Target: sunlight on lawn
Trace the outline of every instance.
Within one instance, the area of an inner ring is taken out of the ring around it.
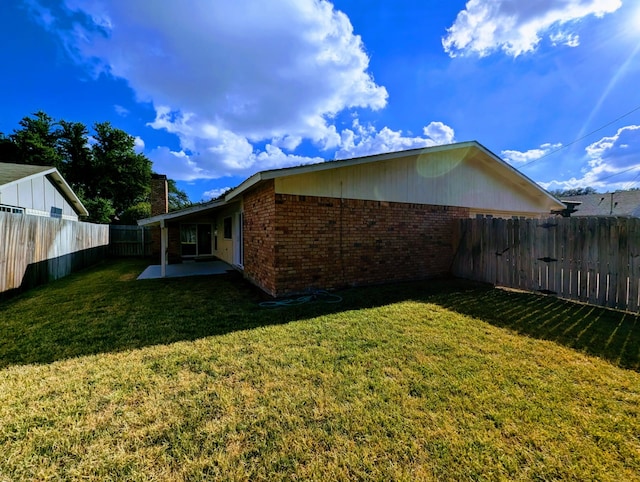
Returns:
[[[638,480],[640,469],[640,441],[637,422],[640,415],[640,374],[567,346],[559,334],[584,319],[613,322],[600,312],[577,311],[575,319],[568,305],[552,299],[504,292],[456,282],[411,284],[344,291],[341,305],[309,304],[293,308],[269,310],[258,308],[259,294],[238,279],[210,278],[173,283],[164,280],[133,282],[126,275],[139,267],[134,263],[112,263],[0,304],[7,321],[1,329],[5,365],[0,377],[0,480],[52,479],[193,480],[418,480],[505,479]],[[36,364],[23,364],[18,352],[29,351]],[[83,296],[61,299],[57,289]],[[627,320],[613,330],[631,332]],[[535,313],[528,321],[516,318],[523,312]],[[69,338],[69,348],[54,348]],[[64,309],[66,316],[55,317],[56,309]]]

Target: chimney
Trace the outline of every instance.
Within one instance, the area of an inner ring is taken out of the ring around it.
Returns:
[[[158,174],[153,173],[151,179],[151,192],[150,196],[151,212],[151,216],[154,216],[167,213],[168,211],[168,184],[166,175]]]

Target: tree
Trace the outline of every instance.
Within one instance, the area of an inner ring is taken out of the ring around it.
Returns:
[[[151,161],[143,155],[134,151],[135,141],[134,137],[119,129],[115,128],[108,122],[94,124],[95,136],[95,143],[92,147],[93,161],[93,180],[87,180],[87,194],[91,196],[100,197],[111,201],[117,215],[122,214],[126,208],[140,202],[147,200],[150,191],[151,169]]]
[[[62,166],[61,173],[74,190],[80,189],[85,187],[94,174],[92,152],[88,142],[88,129],[84,124],[77,122],[69,122],[62,119],[59,123],[60,127],[58,148],[62,159]]]
[[[90,214],[88,222],[108,223],[117,218],[134,221],[148,216],[151,173],[151,161],[143,155],[135,152],[135,138],[123,131],[112,126],[109,122],[95,123],[93,127],[95,143],[89,146],[89,131],[83,123],[62,120],[58,122],[44,112],[40,111],[22,119],[13,134],[7,136],[0,132],[0,162],[23,163],[56,167],[74,190]],[[192,205],[186,193],[177,188],[175,181],[169,179],[169,203],[171,211]]]
[[[53,118],[41,111],[37,111],[32,117],[25,117],[18,123],[23,127],[9,136],[14,144],[16,149],[16,154],[15,163],[50,166],[53,166],[62,171],[62,157],[58,149],[58,143],[60,136],[60,130]]]
[[[192,202],[190,201],[188,196],[185,191],[179,189],[175,181],[171,179],[168,179],[168,205],[169,211],[173,211],[185,208],[191,206]]]
[[[80,196],[83,204],[89,213],[89,217],[86,221],[102,224],[110,224],[115,216],[116,212],[110,200],[103,198],[84,198]]]
[[[562,190],[555,190],[549,192],[557,198],[563,197],[567,197],[583,195],[594,194],[597,192],[595,188],[588,186],[590,187],[582,187],[570,189]]]
[[[151,206],[150,202],[144,201],[133,205],[127,208],[119,217],[118,224],[131,225],[135,225],[139,219],[147,218],[151,216]]]
[[[16,146],[12,139],[4,134],[0,132],[0,162],[14,163],[18,156],[18,151]]]

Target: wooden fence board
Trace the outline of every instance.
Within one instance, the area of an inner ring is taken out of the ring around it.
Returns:
[[[625,310],[629,303],[628,292],[629,266],[628,231],[629,219],[617,218],[616,221],[618,240],[617,265],[616,269],[617,275],[617,287],[618,297],[616,303],[616,308]]]
[[[598,221],[595,217],[587,220],[587,236],[585,242],[587,261],[585,284],[584,300],[594,305],[597,301],[599,272],[598,271],[599,262],[598,249],[599,242],[598,233]]]
[[[76,270],[83,268],[100,260],[106,255],[108,243],[108,226],[20,214],[0,213],[0,293],[16,289],[24,289],[65,276]]]
[[[560,255],[558,271],[560,277],[559,284],[559,296],[566,298],[570,298],[571,294],[569,293],[571,265],[571,258],[572,254],[571,249],[571,240],[572,234],[570,230],[570,225],[564,218],[558,219],[559,225],[559,229],[557,234],[558,238],[562,244]]]
[[[636,312],[640,312],[640,221],[636,218],[590,218],[517,219],[505,220],[486,218],[460,221],[460,242],[454,265],[456,275],[481,281],[532,291],[552,292],[563,298],[585,301],[592,304]]]
[[[639,220],[635,218],[629,219],[628,237],[629,269],[629,301],[628,310],[634,312],[638,311],[640,303],[638,299],[639,295],[640,261],[640,246],[635,242],[640,235]]]
[[[109,225],[109,255],[117,257],[140,257],[151,256],[152,242],[151,228],[142,226],[116,225]]]

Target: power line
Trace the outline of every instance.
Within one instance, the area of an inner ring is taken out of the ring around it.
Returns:
[[[630,171],[636,169],[640,168],[640,166],[636,165],[626,169],[609,175],[604,177],[600,178],[597,179],[598,182],[605,180]]]
[[[539,161],[556,153],[600,131],[639,110],[640,110],[640,106],[638,106],[633,109],[611,121],[596,129],[554,150],[536,159],[530,161],[518,167],[521,169],[535,162]],[[623,171],[614,175],[620,174],[627,171]]]

